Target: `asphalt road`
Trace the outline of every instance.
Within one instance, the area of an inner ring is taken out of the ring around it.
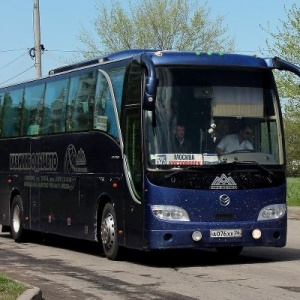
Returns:
[[[108,260],[100,254],[94,243],[82,242],[71,239],[48,237],[43,241],[39,235],[32,237],[29,243],[19,244],[15,243],[7,233],[0,234],[0,271],[11,277],[41,288],[45,300],[67,299],[84,300],[101,299],[176,299],[180,300],[197,299],[300,299],[300,236],[299,231],[300,219],[290,216],[288,223],[288,245],[284,248],[246,248],[237,259],[220,258],[214,250],[196,251],[173,251],[154,253],[145,253],[134,251],[128,251],[126,260],[115,262]]]

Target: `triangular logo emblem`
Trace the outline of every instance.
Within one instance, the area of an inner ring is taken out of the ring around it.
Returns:
[[[210,187],[210,189],[237,189],[237,185],[230,175],[228,178],[225,174],[223,174],[219,177],[217,176],[212,183]]]

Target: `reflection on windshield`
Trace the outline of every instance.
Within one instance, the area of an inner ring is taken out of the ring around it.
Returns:
[[[282,147],[278,138],[278,133],[281,129],[278,125],[278,110],[276,106],[276,99],[271,89],[262,87],[262,74],[255,72],[247,72],[221,76],[220,71],[202,71],[194,69],[171,69],[159,68],[158,72],[160,85],[157,90],[156,109],[155,113],[151,112],[146,112],[147,139],[150,167],[166,166],[173,167],[215,164],[237,161],[254,161],[260,164],[275,164],[282,163]],[[250,86],[244,86],[247,81]]]

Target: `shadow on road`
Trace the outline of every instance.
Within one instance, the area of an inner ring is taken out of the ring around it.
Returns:
[[[233,264],[258,264],[285,261],[293,261],[300,260],[300,250],[286,247],[282,248],[256,247],[246,247],[239,256],[232,257],[218,254],[214,249],[190,250],[163,250],[147,252],[125,249],[121,260],[142,265],[156,267],[180,268],[184,267],[201,266],[205,267],[209,266]],[[69,238],[47,234],[32,233],[28,239],[29,243],[43,244],[48,246],[60,248],[92,255],[94,256],[105,257],[99,244],[95,242],[85,241]],[[0,233],[1,237],[11,238],[10,234]]]
[[[291,261],[300,260],[300,250],[296,249],[283,248],[281,249],[275,248],[269,249],[271,248],[260,247],[262,248],[250,248],[244,249],[242,253],[238,256],[233,256],[219,255],[214,249],[192,250],[165,250],[152,252],[148,253],[135,251],[130,251],[126,257],[126,261],[128,261],[144,265],[155,267],[164,267],[177,268],[197,266],[207,267],[209,266],[241,264],[258,264],[285,261]]]

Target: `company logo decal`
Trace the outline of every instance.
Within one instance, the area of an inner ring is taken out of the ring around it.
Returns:
[[[234,180],[230,176],[228,177],[224,174],[222,174],[221,177],[219,177],[217,176],[212,183],[210,187],[210,189],[237,189],[237,186]]]
[[[224,206],[228,206],[230,203],[230,197],[228,195],[224,194],[220,196],[219,199],[221,205]]]
[[[77,153],[74,145],[70,144],[67,148],[66,150],[64,162],[64,169],[65,173],[75,173],[79,172],[82,173],[87,173],[86,160],[85,154],[81,147]]]

